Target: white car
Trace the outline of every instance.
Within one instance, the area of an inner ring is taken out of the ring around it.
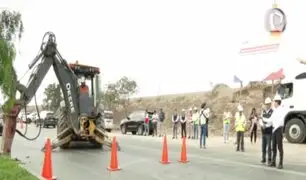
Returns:
[[[109,132],[111,132],[113,128],[113,112],[108,110],[107,110],[105,111],[104,112],[104,119],[105,129]]]

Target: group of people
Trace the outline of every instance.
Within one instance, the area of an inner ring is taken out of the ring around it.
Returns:
[[[257,128],[261,128],[262,134],[262,158],[261,163],[266,163],[271,167],[276,167],[276,163],[277,149],[279,153],[279,163],[277,168],[282,169],[283,167],[283,134],[284,120],[283,113],[284,111],[281,106],[281,98],[279,95],[275,95],[273,102],[269,97],[265,99],[263,110],[259,116],[254,107],[249,117],[250,125],[249,131],[251,143],[256,143],[257,133]],[[247,129],[247,119],[243,112],[243,107],[240,105],[238,105],[237,110],[238,110],[234,117],[235,119],[234,127],[235,127],[237,138],[235,143],[237,151],[244,151],[244,134]],[[223,121],[224,127],[224,143],[228,142],[229,134],[229,128],[231,117],[231,112],[225,112]]]
[[[181,138],[198,139],[200,134],[200,148],[206,148],[206,137],[208,137],[208,123],[210,115],[210,110],[206,105],[206,103],[203,103],[199,112],[197,107],[189,108],[189,110],[182,109],[182,112],[180,113],[177,112],[176,108],[172,116],[173,134],[173,139],[177,139],[178,137],[178,131],[179,125],[181,128]]]

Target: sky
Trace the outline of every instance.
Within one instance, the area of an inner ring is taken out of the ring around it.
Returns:
[[[167,94],[203,91],[211,89],[211,84],[225,83],[231,86],[238,86],[232,82],[234,74],[245,82],[256,80],[262,80],[269,72],[284,68],[286,75],[294,73],[297,68],[304,68],[296,62],[296,57],[306,57],[306,53],[304,43],[306,39],[306,22],[302,20],[306,15],[306,0],[276,0],[280,7],[286,13],[288,21],[287,29],[281,37],[279,51],[275,53],[246,56],[240,56],[239,49],[245,46],[260,45],[264,43],[271,43],[270,38],[264,27],[265,12],[272,7],[273,0],[239,0],[231,1],[221,0],[217,1],[205,0],[92,0],[83,1],[60,0],[0,0],[0,7],[17,10],[22,13],[25,30],[22,40],[17,43],[18,52],[15,64],[19,78],[23,76],[27,70],[27,66],[34,58],[39,50],[43,35],[48,31],[54,32],[57,38],[58,50],[69,63],[77,60],[81,63],[101,67],[102,84],[114,82],[124,75],[138,82],[139,90],[137,96],[151,96]],[[51,68],[36,95],[39,102],[42,101],[44,88],[50,83],[57,81]],[[21,83],[27,83],[29,73],[21,79]]]

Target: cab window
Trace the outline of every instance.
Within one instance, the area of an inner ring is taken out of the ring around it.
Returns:
[[[111,113],[105,113],[104,116],[105,119],[113,119],[113,114]]]
[[[288,83],[280,85],[280,87],[278,89],[278,93],[281,97],[282,99],[286,99],[292,97],[293,95],[293,83]]]

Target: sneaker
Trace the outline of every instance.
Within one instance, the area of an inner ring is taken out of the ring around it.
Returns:
[[[264,164],[266,163],[266,160],[262,159],[264,160],[261,160],[261,163]]]
[[[274,162],[270,162],[272,163],[268,164],[269,167],[276,167],[276,163]]]
[[[280,163],[277,167],[277,169],[283,169],[283,165],[281,164]]]

